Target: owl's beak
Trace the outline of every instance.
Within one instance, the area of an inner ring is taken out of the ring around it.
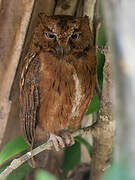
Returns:
[[[69,54],[70,50],[70,46],[68,42],[68,38],[62,39],[64,38],[60,39],[61,38],[57,39],[57,44],[58,42],[56,50],[59,55],[62,56]]]
[[[59,52],[58,52],[62,57],[64,54],[64,48],[60,46],[59,48]]]
[[[63,56],[69,53],[70,51],[70,46],[68,45],[60,45],[62,44],[58,45],[57,49],[56,49],[58,54],[61,56]]]

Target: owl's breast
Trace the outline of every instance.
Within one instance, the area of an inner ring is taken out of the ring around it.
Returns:
[[[41,62],[40,77],[40,101],[39,118],[40,126],[45,130],[51,132],[59,131],[59,130],[71,128],[72,129],[78,126],[79,125],[83,115],[87,108],[90,101],[91,93],[91,89],[89,92],[89,87],[90,77],[87,73],[85,68],[81,67],[80,73],[76,68],[75,68],[73,64],[69,64],[61,62],[50,60],[52,61],[46,60],[45,60]]]

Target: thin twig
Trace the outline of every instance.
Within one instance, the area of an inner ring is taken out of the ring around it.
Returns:
[[[4,180],[12,171],[16,169],[25,162],[34,156],[45,150],[49,150],[52,149],[53,145],[52,141],[50,139],[49,141],[41,145],[29,152],[28,152],[19,158],[13,160],[9,166],[0,174],[0,180]],[[91,125],[93,126],[89,126],[87,127],[81,128],[77,130],[71,134],[73,138],[74,137],[75,137],[83,134],[87,132],[90,132],[95,124]]]

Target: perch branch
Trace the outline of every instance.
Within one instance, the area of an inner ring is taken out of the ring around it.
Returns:
[[[9,166],[0,174],[0,180],[4,180],[12,171],[16,169],[25,162],[34,156],[45,150],[49,150],[52,149],[53,145],[52,141],[50,140],[47,141],[47,142],[41,145],[29,152],[28,152],[19,158],[13,160]],[[93,128],[94,124],[91,126],[85,127],[77,130],[75,131],[71,134],[72,136],[73,137],[77,137],[75,136],[81,135],[87,132],[91,132],[92,128]]]

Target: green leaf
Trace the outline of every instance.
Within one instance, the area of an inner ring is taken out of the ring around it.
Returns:
[[[103,75],[103,69],[105,61],[105,57],[104,55],[99,52],[101,51],[97,51],[97,77],[100,89],[102,89]],[[98,36],[97,45],[101,47],[103,46],[103,48],[106,44],[107,43],[106,30],[105,24],[103,24],[100,29],[98,33]],[[102,11],[101,13],[102,9],[100,5],[99,12],[101,15],[102,13]]]
[[[72,169],[80,163],[81,152],[80,151],[80,144],[81,143],[77,142],[75,144],[70,147],[67,147],[65,151],[64,160],[64,162],[62,168],[63,169],[65,176],[68,172],[68,171]]]
[[[106,27],[104,23],[103,23],[99,30],[98,34],[98,38],[97,45],[100,46],[105,46],[107,41],[106,31]],[[102,8],[102,4],[100,0],[99,4],[98,8],[99,7],[98,11],[99,15],[99,17],[103,17],[104,16],[104,12]]]
[[[100,89],[102,89],[103,75],[103,69],[105,61],[105,56],[103,54],[102,55],[98,49],[97,54],[97,77]]]
[[[19,153],[27,149],[27,144],[22,136],[20,136],[16,138],[11,141],[4,147],[0,153],[0,165],[10,158]]]
[[[93,97],[91,101],[90,106],[89,106],[87,111],[86,114],[87,115],[88,115],[94,112],[98,112],[99,108],[99,95],[98,97],[97,95]]]
[[[75,140],[80,143],[84,145],[87,149],[90,157],[91,159],[92,155],[93,147],[83,138],[81,136],[77,136],[76,138],[75,136]]]
[[[102,13],[105,11],[102,11],[102,1],[97,2],[99,3],[98,6],[98,10],[99,16],[103,17],[104,14]]]
[[[32,168],[27,164],[29,163],[25,163],[23,164],[13,171],[5,180],[22,180],[22,178],[24,178],[27,174],[28,173],[32,171],[34,169]],[[0,174],[7,166],[11,163],[9,163],[4,166],[0,168]]]
[[[42,170],[38,170],[36,174],[36,180],[58,180],[58,179],[47,172]]]
[[[106,33],[105,24],[103,24],[100,29],[98,33],[98,38],[97,45],[100,46],[105,46],[107,41]]]
[[[108,169],[107,170],[104,174],[101,179],[104,180],[133,180],[131,177],[131,171],[127,164],[128,161],[119,161],[121,162],[116,162],[112,164],[112,166]]]

